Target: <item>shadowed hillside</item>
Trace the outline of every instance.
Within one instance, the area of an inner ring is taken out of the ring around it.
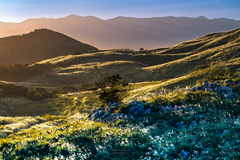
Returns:
[[[15,36],[3,38],[0,39],[0,63],[24,64],[30,64],[46,59],[58,56],[70,54],[76,51],[84,52],[89,51],[96,50],[98,49],[94,47],[80,42],[60,33],[51,30],[45,29],[40,29],[33,32],[19,36]]]

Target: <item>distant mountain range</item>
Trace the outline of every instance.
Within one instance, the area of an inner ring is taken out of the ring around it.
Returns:
[[[0,38],[0,63],[24,64],[30,64],[46,59],[69,54],[73,53],[77,51],[83,52],[88,51],[96,50],[98,49],[87,44],[82,43],[74,39],[60,33],[51,30],[45,29],[36,29],[36,30],[27,34],[20,36],[13,36],[4,38]]]
[[[75,15],[71,15],[64,18],[59,18],[55,19],[51,18],[29,19],[20,23],[10,23],[0,22],[0,37],[4,37],[26,33],[27,33],[35,29],[46,28],[60,32],[76,39],[82,42],[93,45],[100,49],[128,48],[133,49],[138,49],[141,47],[148,49],[171,46],[184,41],[190,40],[209,33],[230,30],[240,27],[240,20],[235,20],[223,18],[213,19],[208,19],[204,17],[191,18],[185,17],[165,17],[143,18],[120,17],[112,18],[114,19],[103,20],[93,16],[83,17]]]

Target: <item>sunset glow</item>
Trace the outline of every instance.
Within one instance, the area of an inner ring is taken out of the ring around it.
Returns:
[[[185,0],[167,0],[169,1],[161,0],[134,0],[130,1],[124,0],[119,1],[107,0],[90,0],[86,1],[80,0],[77,1],[73,0],[36,0],[32,1],[28,0],[0,0],[0,21],[5,22],[20,22],[25,20],[29,18],[39,18],[43,17],[50,18],[54,18],[65,17],[71,14],[74,14],[82,16],[95,16],[103,19],[107,19],[119,16],[136,17],[146,17],[181,16],[193,17],[204,16],[208,18],[221,18],[221,17],[240,20],[240,1],[236,0],[203,0],[199,1]]]

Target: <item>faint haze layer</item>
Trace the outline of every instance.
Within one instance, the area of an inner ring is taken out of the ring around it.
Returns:
[[[30,18],[51,17],[55,18],[64,17],[71,14],[86,16],[90,15],[98,17],[105,19],[113,18],[118,16],[137,17],[155,17],[172,16],[176,16],[197,17],[201,15],[210,18],[219,18],[223,17],[227,18],[240,20],[240,0],[201,0],[197,1],[191,0],[117,0],[119,1],[113,0],[0,0],[0,21],[7,22],[19,22]]]
[[[51,18],[29,19],[20,23],[8,23],[0,22],[0,37],[5,37],[15,35],[21,35],[40,28],[48,28],[60,32],[80,41],[94,46],[100,49],[108,49],[121,48],[138,49],[142,47],[145,49],[149,49],[172,46],[183,41],[190,40],[209,33],[235,29],[240,27],[240,21],[223,18],[213,19],[208,19],[202,16],[197,18],[179,17],[169,17],[141,18],[121,17],[105,20],[91,16],[83,17],[81,16],[71,15],[64,18],[55,19]]]

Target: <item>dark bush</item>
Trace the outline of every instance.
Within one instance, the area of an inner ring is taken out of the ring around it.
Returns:
[[[56,98],[57,96],[58,93],[59,95],[59,91],[53,91],[51,92],[47,90],[44,88],[35,88],[33,89],[29,89],[27,93],[27,99],[34,101],[43,100],[47,99],[48,98]]]
[[[123,83],[125,87],[126,85],[127,87],[126,83],[124,83],[121,81],[120,80],[122,79],[118,73],[117,75],[109,76],[110,77],[105,77],[102,81],[95,84],[98,89],[99,87],[100,91],[98,92],[96,92],[99,96],[100,101],[104,104],[107,104],[111,102],[115,102],[120,103],[121,101],[120,95],[126,91],[123,88]]]
[[[8,64],[0,64],[0,69],[1,79],[4,80],[21,80],[35,76],[44,72],[45,70],[53,68],[53,65],[48,63],[44,64],[39,64],[31,65],[31,66],[27,64],[21,65],[23,64],[14,64],[16,65]]]
[[[58,90],[52,90],[54,91],[50,91],[49,94],[49,98],[57,98],[58,96],[59,93],[60,95],[60,91]]]
[[[50,96],[48,91],[44,88],[35,88],[36,91],[40,93],[43,97],[47,97],[46,98]]]
[[[24,87],[25,86],[20,86],[12,84],[1,84],[0,87],[1,91],[2,89],[2,94],[6,95],[7,96],[21,96],[26,97],[27,95],[28,88]]]
[[[78,89],[72,86],[64,85],[66,86],[64,86],[60,89],[60,93],[63,94],[65,94],[71,92],[78,92]]]
[[[233,73],[229,70],[230,69],[226,67],[225,69],[221,69],[217,68],[210,70],[206,78],[206,80],[210,81],[214,82],[212,81],[220,80],[224,80],[230,78],[235,74]]]
[[[27,93],[27,99],[34,101],[43,100],[47,98],[45,97],[40,93],[42,92],[40,92],[35,89],[29,89]]]
[[[0,97],[10,96],[16,96],[25,97],[30,100],[43,100],[49,98],[54,98],[58,97],[59,91],[55,90],[53,91],[49,91],[44,88],[40,88],[28,89],[27,87],[15,85],[13,84],[0,84]]]

